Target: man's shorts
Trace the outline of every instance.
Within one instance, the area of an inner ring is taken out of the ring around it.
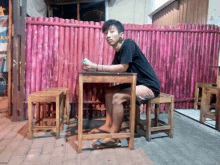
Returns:
[[[152,90],[149,88],[143,85],[137,85],[136,88],[136,97],[137,97],[136,101],[137,105],[140,105],[144,103],[149,99],[151,98],[155,98],[155,96]],[[120,89],[125,90],[131,90],[130,84],[120,84],[119,87]]]

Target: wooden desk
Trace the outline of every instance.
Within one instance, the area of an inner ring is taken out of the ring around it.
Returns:
[[[125,73],[105,72],[79,72],[79,85],[78,112],[78,152],[79,154],[82,150],[82,140],[89,140],[101,138],[129,138],[129,148],[133,150],[134,144],[134,135],[135,117],[136,97],[136,81],[137,77],[136,73]],[[83,83],[116,83],[114,82],[127,83],[131,83],[131,95],[130,108],[131,106],[130,113],[130,133],[124,133],[104,134],[92,134],[84,135],[82,134],[83,124]]]

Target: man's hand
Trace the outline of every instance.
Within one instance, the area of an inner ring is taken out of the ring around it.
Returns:
[[[87,71],[93,72],[97,71],[97,69],[98,65],[94,63],[84,63],[83,61],[82,65],[82,69],[86,70]]]

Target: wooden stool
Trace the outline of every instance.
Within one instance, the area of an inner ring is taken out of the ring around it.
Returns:
[[[199,98],[203,97],[201,96],[199,96],[200,90],[204,88],[202,87],[215,87],[218,85],[215,83],[196,83],[195,89],[194,104],[194,109],[198,109],[198,106],[201,106],[201,100]],[[216,105],[212,105],[213,109],[215,106]],[[211,97],[210,95],[209,97]]]
[[[146,121],[141,121],[140,118],[140,108],[138,107],[136,115],[136,130],[140,129],[139,128],[138,126],[141,126],[143,129],[143,126],[146,122],[146,137],[147,141],[150,141],[151,139],[151,132],[158,131],[168,131],[168,134],[170,138],[173,138],[173,119],[174,101],[174,96],[169,94],[161,93],[160,94],[158,97],[151,99],[149,99],[146,103],[147,107],[146,114]],[[165,122],[161,120],[159,120],[159,105],[163,103],[168,104],[168,112],[169,116],[168,123]],[[154,125],[155,126],[151,127],[151,105],[154,104],[155,104],[155,112]]]
[[[220,88],[216,87],[210,87],[206,86],[208,87],[203,87],[202,99],[201,103],[200,118],[200,123],[204,123],[207,117],[211,119],[216,120],[216,124],[215,127],[219,132],[220,130]],[[216,101],[215,112],[211,112],[210,109],[210,95],[212,94],[216,95]]]
[[[70,114],[69,107],[69,90],[68,88],[60,87],[58,88],[47,88],[43,90],[46,91],[62,91],[64,95],[65,102],[64,109],[64,118],[66,121],[67,125],[71,124],[70,123],[69,115],[70,117],[69,112]]]
[[[57,140],[60,136],[60,125],[63,124],[63,113],[64,95],[62,91],[43,91],[39,92],[33,93],[28,96],[28,111],[29,129],[30,139],[33,139],[33,131],[36,130],[49,130],[47,129],[55,130]],[[57,103],[56,104],[56,126],[36,126],[34,122],[33,124],[33,105],[34,101],[36,104],[36,112],[38,112],[37,116],[39,117],[39,107],[40,103],[53,102]]]

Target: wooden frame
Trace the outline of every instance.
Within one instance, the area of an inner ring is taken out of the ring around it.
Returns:
[[[64,93],[61,91],[43,91],[41,92],[37,92],[29,95],[28,98],[28,115],[29,127],[29,131],[30,139],[33,139],[34,134],[34,130],[46,130],[51,129],[56,131],[56,138],[58,139],[60,136],[60,126],[63,125],[63,113],[64,97]],[[55,102],[56,104],[56,126],[36,126],[33,122],[33,104],[35,101],[36,105],[37,118],[39,118],[40,114],[39,113],[39,103],[51,102]],[[63,129],[63,126],[62,127]]]
[[[199,96],[200,90],[204,87],[214,87],[218,85],[215,83],[196,83],[195,89],[194,104],[194,109],[198,109],[198,106],[201,106],[201,101],[199,101],[199,98],[203,96]],[[214,105],[213,107],[215,107]]]
[[[64,117],[66,121],[67,125],[70,125],[70,115],[69,100],[70,100],[69,93],[69,89],[67,88],[61,87],[57,87],[59,88],[47,88],[43,90],[46,91],[62,91],[64,95],[65,102],[64,109]]]
[[[141,126],[143,129],[143,127],[146,122],[146,137],[147,141],[151,141],[151,132],[160,131],[168,131],[168,136],[171,138],[173,138],[173,119],[174,101],[174,96],[169,94],[161,93],[160,94],[158,97],[151,99],[148,100],[146,104],[147,104],[146,121],[141,121],[140,119],[140,115],[137,115],[136,116],[136,128],[138,131],[138,126]],[[159,105],[163,103],[168,104],[168,115],[169,113],[168,119],[168,123],[165,122],[161,120],[159,120]],[[154,104],[155,104],[155,118],[153,119],[154,125],[152,128],[151,124],[152,126],[151,121],[152,121],[151,116],[151,105]],[[140,112],[139,113],[140,109],[138,109],[137,112],[137,114],[141,113]]]
[[[206,119],[206,118],[210,118],[217,121],[216,122],[215,128],[219,131],[220,127],[220,88],[218,87],[212,87],[204,86],[202,90],[203,90],[202,93],[201,110],[200,111],[200,123],[204,123]],[[216,100],[215,112],[210,112],[210,96],[211,94],[215,94],[216,96],[217,102]]]
[[[134,73],[118,73],[98,72],[79,72],[79,85],[78,112],[78,152],[79,154],[82,150],[82,140],[86,140],[102,138],[129,138],[129,148],[133,150],[134,144],[134,136],[135,116],[136,96],[136,83],[137,75]],[[83,125],[83,83],[114,83],[116,82],[127,83],[131,83],[131,95],[130,108],[131,106],[130,115],[130,133],[124,133],[104,134],[95,134],[83,135],[82,133]]]

